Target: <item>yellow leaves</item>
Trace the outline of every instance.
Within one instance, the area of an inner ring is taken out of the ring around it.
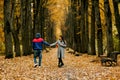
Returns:
[[[51,20],[55,21],[55,23],[58,19],[59,21],[63,19],[60,18],[64,18],[65,12],[64,14],[64,10],[65,6],[64,8],[65,5],[58,3],[57,4],[57,0],[55,4],[56,5],[52,5],[52,3],[49,7],[48,5],[48,8],[50,10]]]
[[[20,80],[18,79],[23,80],[70,80],[68,79],[73,80],[116,80],[120,79],[119,73],[120,75],[120,69],[119,65],[115,67],[105,67],[101,66],[100,61],[94,62],[89,62],[92,60],[99,60],[99,58],[98,57],[85,54],[80,55],[82,56],[77,56],[77,57],[72,54],[68,53],[71,49],[65,53],[65,59],[64,57],[63,61],[65,65],[61,68],[58,68],[57,63],[58,62],[57,55],[57,48],[53,48],[55,49],[51,49],[47,54],[46,51],[43,51],[42,65],[39,69],[39,67],[35,68],[33,66],[33,55],[20,57],[15,58],[11,59],[4,59],[4,57],[0,56],[0,79],[2,80],[6,79],[15,80],[13,79]],[[118,60],[118,64],[119,64],[120,60]]]
[[[58,0],[48,0],[47,5],[48,8],[52,6],[56,5],[57,1]]]
[[[4,35],[2,25],[0,23],[0,53],[3,53],[5,48],[4,46],[4,42],[3,44],[4,40]]]
[[[82,32],[79,32],[75,34],[79,35],[82,34],[80,33]]]
[[[3,20],[3,0],[0,0],[0,21]]]
[[[120,2],[118,5],[119,11],[119,16],[120,14]]]
[[[3,44],[4,39],[3,26],[3,1],[5,0],[0,0],[0,53],[3,53],[4,49],[4,42]]]
[[[61,27],[62,29],[65,23],[66,15],[68,13],[68,9],[69,1],[67,0],[49,0],[47,4],[48,4],[47,8],[49,9],[50,13],[49,13],[51,17],[51,19],[50,17],[51,21],[55,23],[54,30],[56,37],[57,39],[58,37],[58,36],[62,34],[61,29]]]

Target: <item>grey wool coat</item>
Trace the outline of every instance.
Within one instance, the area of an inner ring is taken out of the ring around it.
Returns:
[[[65,48],[66,48],[66,44],[64,44],[63,40],[62,42],[59,40],[58,40],[54,43],[50,44],[50,46],[54,46],[58,44],[57,57],[60,58],[60,52],[61,54],[61,58],[64,58]]]

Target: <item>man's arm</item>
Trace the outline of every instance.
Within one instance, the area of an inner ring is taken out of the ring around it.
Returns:
[[[49,46],[51,45],[47,42],[45,41],[44,41],[43,40],[43,44]]]

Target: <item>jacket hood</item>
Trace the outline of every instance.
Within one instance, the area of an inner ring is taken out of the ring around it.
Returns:
[[[34,37],[39,38],[41,37],[40,33],[36,33],[36,36]]]

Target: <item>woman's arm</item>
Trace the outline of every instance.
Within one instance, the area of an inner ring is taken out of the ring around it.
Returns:
[[[66,47],[66,44],[64,44],[59,41],[58,40],[58,44],[63,47]]]
[[[57,42],[50,44],[50,46],[54,46],[59,42],[55,41]]]

